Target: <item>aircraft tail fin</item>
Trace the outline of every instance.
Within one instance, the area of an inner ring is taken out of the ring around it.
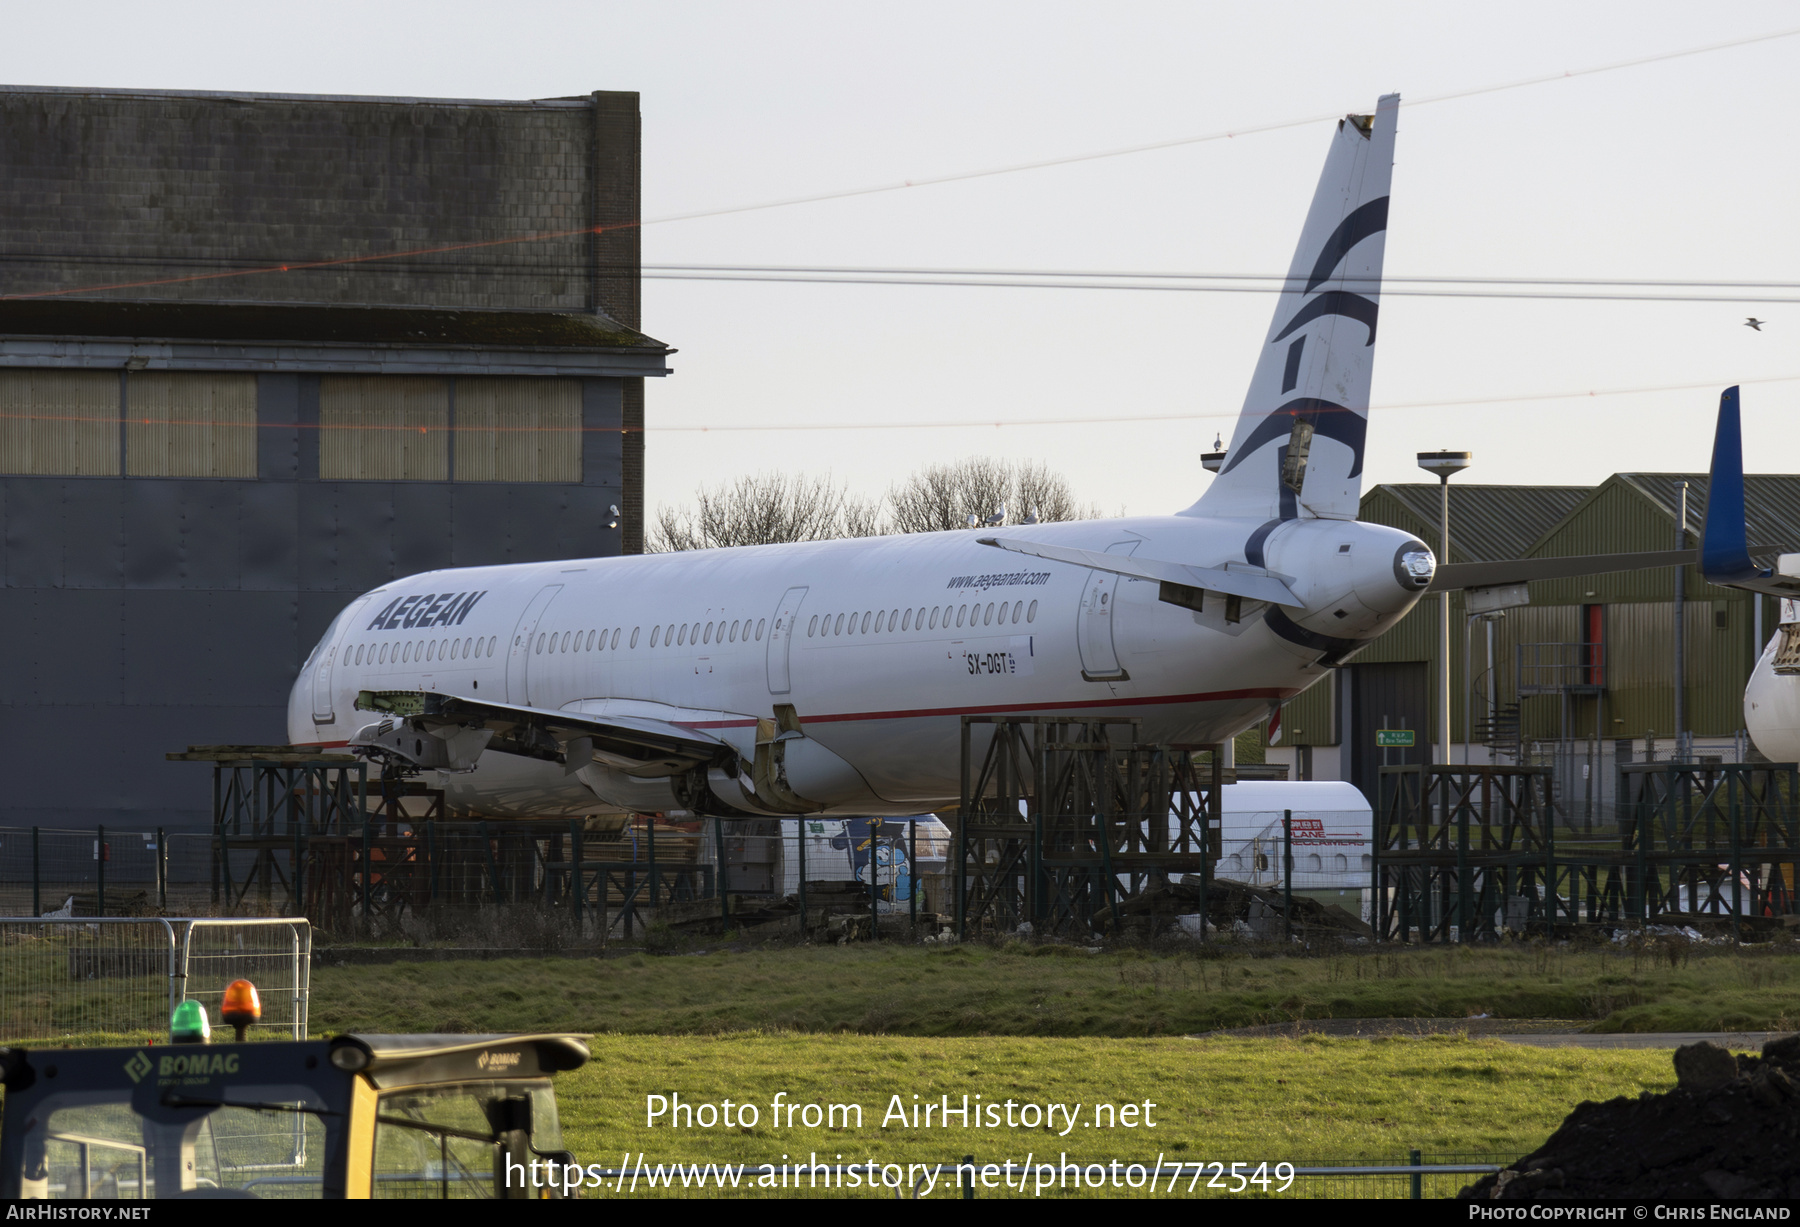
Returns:
[[[1703,575],[1711,584],[1790,597],[1800,594],[1800,580],[1754,564],[1749,550],[1739,391],[1736,385],[1722,392],[1713,451],[1706,510],[1701,533],[1700,564]]]
[[[1340,120],[1232,440],[1214,480],[1188,514],[1290,519],[1302,516],[1353,520],[1358,512],[1399,95],[1384,95],[1373,116],[1350,116]]]

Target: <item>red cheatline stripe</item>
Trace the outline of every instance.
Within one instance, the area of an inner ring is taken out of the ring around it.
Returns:
[[[935,717],[1036,712],[1052,714],[1060,711],[1224,701],[1247,698],[1286,700],[1302,692],[1297,688],[1246,688],[1233,690],[1189,694],[1039,703],[841,713],[801,717],[801,725],[857,721],[929,718]],[[740,720],[718,721],[673,721],[680,726],[693,729],[747,727],[756,724],[755,718]],[[298,743],[304,747],[330,748],[346,746],[347,742]],[[546,716],[575,714],[545,711]]]

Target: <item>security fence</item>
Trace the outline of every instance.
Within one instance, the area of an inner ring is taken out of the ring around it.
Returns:
[[[1800,911],[1800,770],[1792,764],[1651,763],[1619,766],[1609,830],[1572,826],[1556,801],[1552,767],[1418,766],[1382,768],[1372,887],[1376,895],[1376,931],[1381,938],[1428,941],[1491,940],[1503,932],[1546,931],[1577,924],[1632,925],[1665,920],[1725,922],[1741,937],[1771,928]]]
[[[304,918],[218,919],[214,918],[0,917],[0,1039],[13,1040],[101,1034],[126,1035],[163,1031],[175,1006],[185,999],[201,1000],[216,1023],[225,986],[233,979],[244,978],[256,984],[263,1009],[254,1034],[299,1039],[306,1036],[312,929]]]

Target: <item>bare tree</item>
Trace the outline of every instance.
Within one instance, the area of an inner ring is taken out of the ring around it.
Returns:
[[[836,485],[828,478],[771,474],[740,477],[734,484],[697,492],[693,509],[661,508],[646,545],[651,553],[873,535],[878,529],[879,503],[860,499]]]
[[[1099,517],[1098,507],[1078,505],[1067,480],[1038,462],[1013,463],[991,458],[974,458],[957,463],[929,466],[889,491],[890,532],[934,532],[968,528],[971,515],[978,524],[1062,521]]]
[[[980,459],[927,467],[889,491],[885,500],[862,500],[825,478],[777,474],[740,477],[734,484],[697,491],[693,508],[661,508],[646,541],[650,553],[968,528],[971,515],[981,525],[1098,518],[1098,507],[1078,505],[1066,480],[1039,463]]]

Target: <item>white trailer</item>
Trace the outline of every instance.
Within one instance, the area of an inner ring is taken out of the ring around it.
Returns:
[[[1266,888],[1283,886],[1283,815],[1292,811],[1293,890],[1310,892],[1360,890],[1368,887],[1372,864],[1373,814],[1369,802],[1355,786],[1343,781],[1255,781],[1226,785],[1222,790],[1222,853],[1214,875]]]

